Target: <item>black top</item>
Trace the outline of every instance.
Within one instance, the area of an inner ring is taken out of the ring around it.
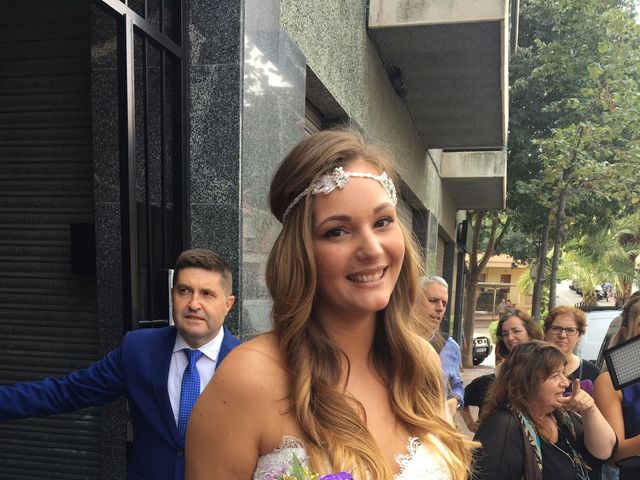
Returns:
[[[464,400],[464,405],[476,406],[479,407],[479,415],[482,411],[482,407],[485,401],[487,394],[489,388],[495,379],[495,374],[488,374],[476,378],[468,385],[465,387]]]
[[[524,450],[524,439],[520,424],[513,415],[504,409],[499,409],[489,415],[479,428],[473,440],[482,442],[482,447],[476,450],[474,454],[475,469],[474,480],[519,480],[523,477],[525,455]],[[543,480],[568,480],[579,479],[571,459],[567,453],[571,452],[568,442],[573,442],[569,428],[565,425],[559,425],[559,437],[555,446],[541,438],[541,450],[543,466]],[[586,460],[591,460],[591,456],[586,451],[582,437],[582,424],[576,420],[574,427],[576,431],[577,441],[573,446]]]
[[[576,370],[572,372],[568,375],[568,380],[572,381],[578,378],[581,380],[588,379],[594,382],[600,373],[600,369],[593,363],[587,360],[582,359],[581,362],[581,367],[579,366]],[[580,369],[582,366],[582,372],[580,373]],[[579,374],[581,375],[578,377]]]
[[[595,383],[596,379],[600,373],[600,371],[596,365],[591,362],[587,360],[581,360],[579,367],[568,375],[567,377],[570,382],[572,382],[576,379],[584,380],[588,379]],[[572,388],[572,385],[569,385],[566,390],[567,393],[571,392]]]

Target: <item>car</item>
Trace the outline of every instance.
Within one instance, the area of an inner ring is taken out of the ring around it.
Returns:
[[[478,365],[488,357],[492,351],[492,347],[490,339],[486,336],[479,336],[474,338],[473,342],[472,351],[473,365]]]
[[[587,319],[587,327],[585,332],[576,348],[576,353],[580,358],[596,363],[603,341],[613,320],[620,315],[621,310],[608,307],[594,307],[585,311]]]

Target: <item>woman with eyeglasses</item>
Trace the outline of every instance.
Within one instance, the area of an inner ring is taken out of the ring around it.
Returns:
[[[526,312],[518,309],[509,309],[502,314],[497,324],[497,333],[496,356],[505,359],[518,344],[534,340],[542,340],[543,336],[541,328]],[[464,405],[462,416],[468,429],[475,433],[479,425],[478,419],[474,419],[469,406],[477,406],[479,410],[479,417],[482,413],[486,397],[489,389],[501,369],[501,364],[496,366],[495,373],[481,376],[475,379],[465,388]]]
[[[545,320],[544,325],[545,339],[556,346],[564,353],[567,360],[566,368],[567,378],[571,381],[576,379],[583,380],[589,380],[592,382],[589,388],[584,388],[591,394],[593,385],[600,372],[596,365],[587,360],[581,360],[573,351],[582,336],[586,330],[586,314],[580,309],[569,306],[558,306],[552,310]]]

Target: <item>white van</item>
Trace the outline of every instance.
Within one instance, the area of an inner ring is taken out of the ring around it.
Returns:
[[[588,360],[595,364],[604,338],[613,319],[620,315],[621,310],[607,309],[599,309],[591,311],[586,311],[587,323],[586,333],[582,337],[580,342],[576,348],[576,354],[582,359]]]

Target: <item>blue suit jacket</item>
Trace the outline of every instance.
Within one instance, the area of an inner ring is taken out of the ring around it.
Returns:
[[[66,376],[0,387],[0,420],[56,414],[108,403],[124,395],[128,400],[133,424],[134,438],[131,461],[128,467],[128,480],[184,479],[184,442],[177,429],[167,390],[168,373],[176,335],[175,326],[156,329],[141,329],[127,333],[118,347],[85,369],[74,372]],[[225,327],[223,340],[216,366],[220,365],[225,356],[240,343]]]

